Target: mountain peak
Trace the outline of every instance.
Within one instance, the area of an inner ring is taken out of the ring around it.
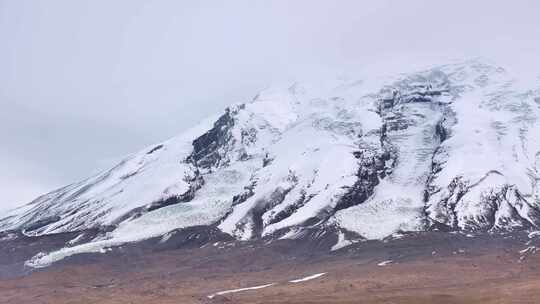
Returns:
[[[487,231],[526,229],[540,225],[540,200],[538,190],[540,155],[540,123],[540,86],[523,88],[503,69],[475,59],[460,63],[440,66],[414,73],[385,76],[367,75],[362,80],[336,79],[320,85],[298,82],[265,90],[246,103],[231,106],[216,120],[202,124],[168,141],[152,146],[130,156],[110,170],[42,196],[28,205],[10,212],[0,223],[0,230],[20,229],[30,236],[90,229],[103,229],[100,235],[82,244],[34,258],[33,265],[43,265],[75,253],[90,251],[167,234],[173,230],[196,226],[214,227],[241,240],[264,238],[295,238],[312,231],[333,234],[337,243],[360,239],[380,239],[401,231],[420,231],[433,229]]]

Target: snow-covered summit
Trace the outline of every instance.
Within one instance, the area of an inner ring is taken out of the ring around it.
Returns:
[[[373,77],[352,81],[332,81],[325,85],[296,84],[265,90],[248,102],[230,107],[220,117],[201,124],[177,137],[132,155],[110,170],[42,196],[28,205],[11,211],[0,222],[0,230],[23,229],[27,235],[36,235],[99,228],[109,231],[98,239],[37,259],[43,263],[68,254],[164,235],[175,229],[203,225],[215,226],[241,240],[260,238],[292,238],[300,236],[309,228],[339,234],[339,240],[350,238],[383,238],[396,232],[434,229],[501,230],[526,229],[540,224],[540,198],[538,190],[540,178],[540,82],[527,87],[503,69],[477,61],[437,67],[416,73],[385,77]]]

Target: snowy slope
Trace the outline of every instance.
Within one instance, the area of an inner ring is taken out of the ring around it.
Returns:
[[[210,120],[177,137],[134,154],[109,171],[45,195],[26,206],[11,211],[0,222],[0,230],[23,229],[27,235],[37,235],[98,228],[108,231],[92,241],[37,257],[29,263],[35,266],[44,265],[79,252],[98,252],[104,248],[166,234],[174,229],[203,225],[215,226],[241,240],[260,238],[296,238],[311,228],[336,233],[336,240],[344,244],[362,238],[379,239],[400,231],[415,231],[431,229],[495,231],[532,228],[540,224],[539,168],[540,162],[540,84],[537,78],[528,83],[515,78],[503,69],[476,61],[442,66],[411,74],[379,77],[370,76],[358,81],[335,80],[316,85],[296,83],[289,87],[266,89],[249,102],[229,107],[219,118]]]

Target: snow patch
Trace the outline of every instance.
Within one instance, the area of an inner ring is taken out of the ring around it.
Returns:
[[[266,288],[275,285],[275,283],[271,283],[271,284],[262,285],[258,286],[244,288],[229,290],[221,291],[207,296],[207,298],[212,299],[217,296],[219,295],[223,295],[232,293],[236,293],[245,291],[256,290]]]
[[[311,280],[316,279],[325,275],[327,274],[325,273],[319,273],[317,274],[316,274],[308,276],[302,278],[289,281],[291,283],[296,283],[305,282]]]
[[[380,262],[376,265],[379,266],[385,266],[389,265],[393,263],[393,260],[387,260]]]
[[[344,248],[353,244],[357,242],[355,241],[346,239],[344,234],[343,232],[339,232],[338,235],[338,241],[331,247],[331,251],[336,251],[340,249]]]

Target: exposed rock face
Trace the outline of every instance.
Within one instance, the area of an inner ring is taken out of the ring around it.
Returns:
[[[521,85],[500,68],[473,61],[460,64],[443,66],[413,74],[380,80],[368,78],[361,82],[340,81],[322,86],[295,84],[287,88],[263,91],[250,102],[229,107],[216,121],[209,121],[177,137],[134,154],[109,171],[42,196],[30,204],[12,211],[0,220],[0,230],[23,229],[27,234],[38,235],[110,226],[110,232],[73,250],[86,251],[163,235],[172,230],[197,226],[212,226],[238,239],[277,238],[294,238],[309,235],[331,235],[340,242],[350,242],[352,238],[379,239],[400,231],[444,230],[499,231],[534,228],[540,224],[540,200],[538,190],[540,178],[540,122],[540,88]],[[53,256],[61,257],[65,252]]]
[[[487,173],[485,177],[474,183],[457,176],[445,189],[438,189],[433,195],[437,200],[428,205],[428,214],[434,224],[442,224],[453,230],[460,229],[474,231],[497,231],[534,228],[540,223],[540,212],[537,200],[531,204],[528,199],[523,196],[515,185],[511,185],[504,181],[500,181],[505,178],[500,172],[494,171]]]
[[[221,116],[214,124],[213,128],[193,141],[193,151],[188,159],[193,161],[197,167],[207,169],[211,167],[218,167],[227,165],[229,161],[228,156],[230,142],[234,140],[231,131],[234,125],[234,119],[229,108],[227,108],[224,115]]]

